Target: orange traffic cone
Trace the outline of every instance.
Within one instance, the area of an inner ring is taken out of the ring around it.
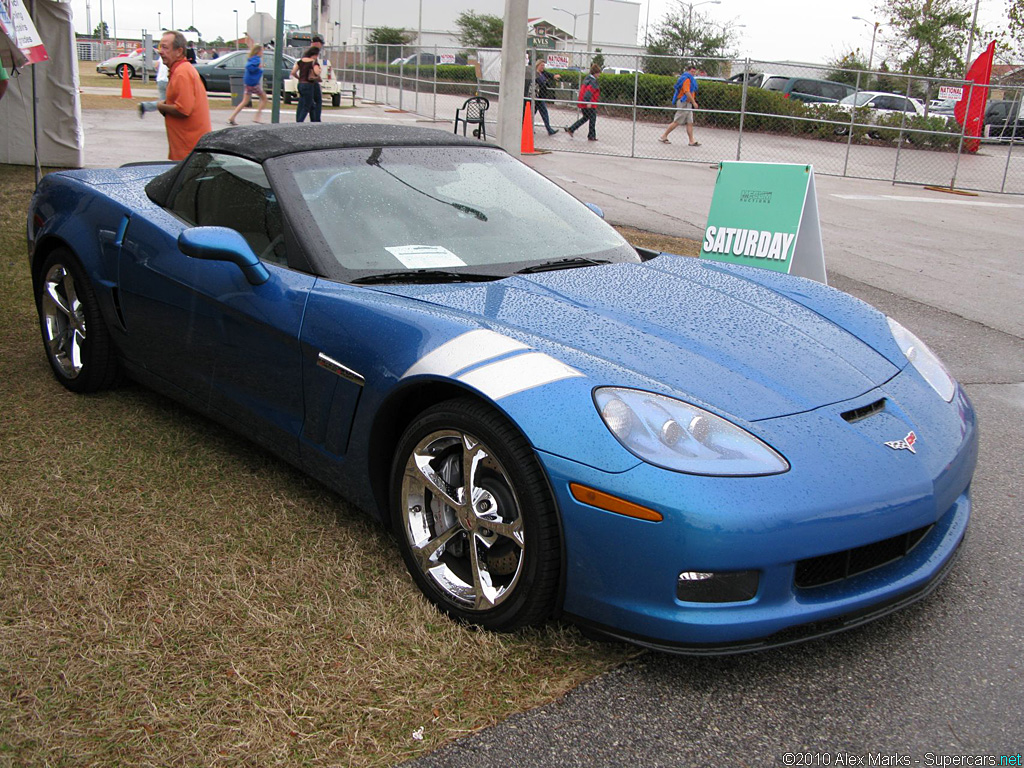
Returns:
[[[539,154],[535,151],[533,133],[532,108],[532,101],[526,100],[524,107],[524,112],[521,145],[521,154]]]
[[[132,99],[130,80],[129,66],[125,65],[122,68],[122,91],[121,98],[126,99]]]

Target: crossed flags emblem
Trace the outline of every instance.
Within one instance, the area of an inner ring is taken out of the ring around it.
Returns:
[[[913,447],[917,440],[916,432],[910,431],[903,440],[887,441],[884,444],[894,450],[908,450],[912,453],[916,454],[914,447]]]

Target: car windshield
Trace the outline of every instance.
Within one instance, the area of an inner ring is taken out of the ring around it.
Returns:
[[[306,209],[292,219],[302,221],[312,251],[330,254],[322,266],[328,276],[349,280],[380,272],[468,269],[473,272],[503,277],[531,264],[568,259],[588,259],[592,261],[639,261],[638,255],[621,236],[594,213],[550,181],[504,153],[494,149],[467,147],[389,147],[344,149],[290,155],[268,164],[268,169]]]
[[[858,93],[852,94],[843,98],[838,102],[841,104],[848,105],[863,106],[874,97],[874,94],[862,92]]]

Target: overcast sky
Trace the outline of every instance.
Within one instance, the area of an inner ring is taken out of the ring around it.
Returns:
[[[850,17],[861,16],[870,20],[882,19],[874,13],[876,0],[724,0],[699,6],[695,4],[695,13],[705,13],[716,23],[737,25],[739,53],[756,59],[822,62],[833,59],[854,48],[861,48],[866,57],[871,44],[872,26]],[[72,0],[77,32],[87,34],[87,2],[93,28],[99,24],[101,2],[107,27],[123,36],[139,36],[142,28],[157,30],[158,21],[168,28],[173,23],[178,29],[194,25],[206,39],[233,39],[235,34],[235,8],[238,12],[240,32],[244,34],[245,20],[254,10],[251,0],[78,0]],[[980,0],[979,22],[990,28],[1005,24],[1006,0]],[[641,0],[639,21],[641,32],[649,14],[651,28],[669,9],[677,5],[676,0]],[[286,0],[286,20],[309,25],[310,0]],[[273,13],[277,7],[275,0],[257,0],[256,9]],[[885,31],[883,26],[876,44],[875,63],[881,60]],[[368,6],[386,7],[388,0],[365,0]],[[573,7],[585,8],[585,0],[571,0]],[[397,19],[387,22],[394,26],[402,25],[403,21]],[[409,19],[404,26],[415,27],[416,19]],[[474,9],[473,0],[466,0],[467,9]]]

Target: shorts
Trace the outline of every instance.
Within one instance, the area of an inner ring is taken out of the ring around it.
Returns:
[[[686,101],[680,100],[677,104],[677,109],[673,117],[673,121],[677,124],[693,124],[694,120],[693,107]],[[685,106],[678,106],[681,104]]]
[[[261,98],[265,98],[265,92],[262,83],[253,86],[245,85],[244,96],[253,96]]]

